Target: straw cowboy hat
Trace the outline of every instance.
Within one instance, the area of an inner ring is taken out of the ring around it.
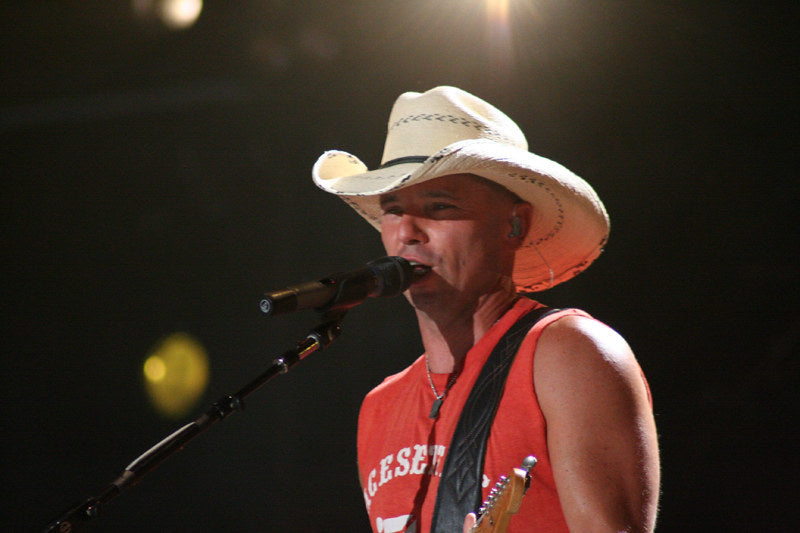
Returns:
[[[524,291],[545,290],[575,276],[597,258],[608,238],[609,220],[603,204],[589,184],[558,163],[529,152],[524,134],[510,118],[488,103],[462,90],[452,87],[438,87],[423,93],[408,92],[399,96],[391,112],[381,167],[371,171],[356,156],[337,150],[326,151],[315,163],[312,173],[314,183],[325,191],[338,195],[380,231],[381,215],[379,195],[445,175],[467,173],[477,175],[500,184],[534,206],[530,232],[516,255],[513,278],[518,288]]]

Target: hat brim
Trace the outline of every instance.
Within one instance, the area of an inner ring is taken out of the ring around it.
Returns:
[[[550,288],[577,275],[599,256],[608,238],[609,220],[602,202],[589,184],[558,163],[515,147],[485,139],[469,139],[452,144],[422,162],[404,163],[371,171],[355,156],[342,151],[328,151],[317,160],[312,171],[313,180],[323,190],[340,196],[379,231],[381,224],[380,195],[395,190],[447,175],[466,173],[477,175],[502,185],[533,205],[533,217],[529,233],[516,255],[513,280],[521,291],[540,291]]]

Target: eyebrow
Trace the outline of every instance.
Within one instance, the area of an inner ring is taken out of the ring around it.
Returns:
[[[445,190],[433,190],[424,194],[423,197],[428,198],[447,198],[456,199],[459,197],[455,193]]]
[[[379,199],[380,205],[381,207],[385,206],[385,205],[393,202],[397,200],[396,195],[392,194],[382,194]]]
[[[438,189],[425,192],[422,196],[424,198],[431,198],[436,199],[441,198],[458,199],[458,197],[454,192]],[[379,201],[381,206],[394,202],[398,200],[397,195],[391,193],[387,193],[381,196]]]

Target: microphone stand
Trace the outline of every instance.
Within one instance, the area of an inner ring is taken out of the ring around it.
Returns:
[[[244,410],[244,399],[276,375],[285,373],[305,357],[319,349],[324,349],[340,336],[341,330],[341,323],[348,310],[331,310],[322,316],[322,323],[311,330],[305,339],[297,343],[296,347],[273,360],[271,367],[233,394],[220,398],[200,417],[171,434],[133,461],[116,480],[106,487],[98,497],[91,497],[69,510],[45,528],[45,533],[71,533],[78,530],[80,525],[98,516],[105,504],[117,496],[126,488],[137,484],[144,475],[154,469],[167,458],[181,449],[192,439],[233,412]]]

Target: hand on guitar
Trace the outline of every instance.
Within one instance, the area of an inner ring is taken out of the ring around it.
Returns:
[[[476,513],[470,513],[466,516],[463,528],[463,533],[471,533],[477,522],[477,517]]]

